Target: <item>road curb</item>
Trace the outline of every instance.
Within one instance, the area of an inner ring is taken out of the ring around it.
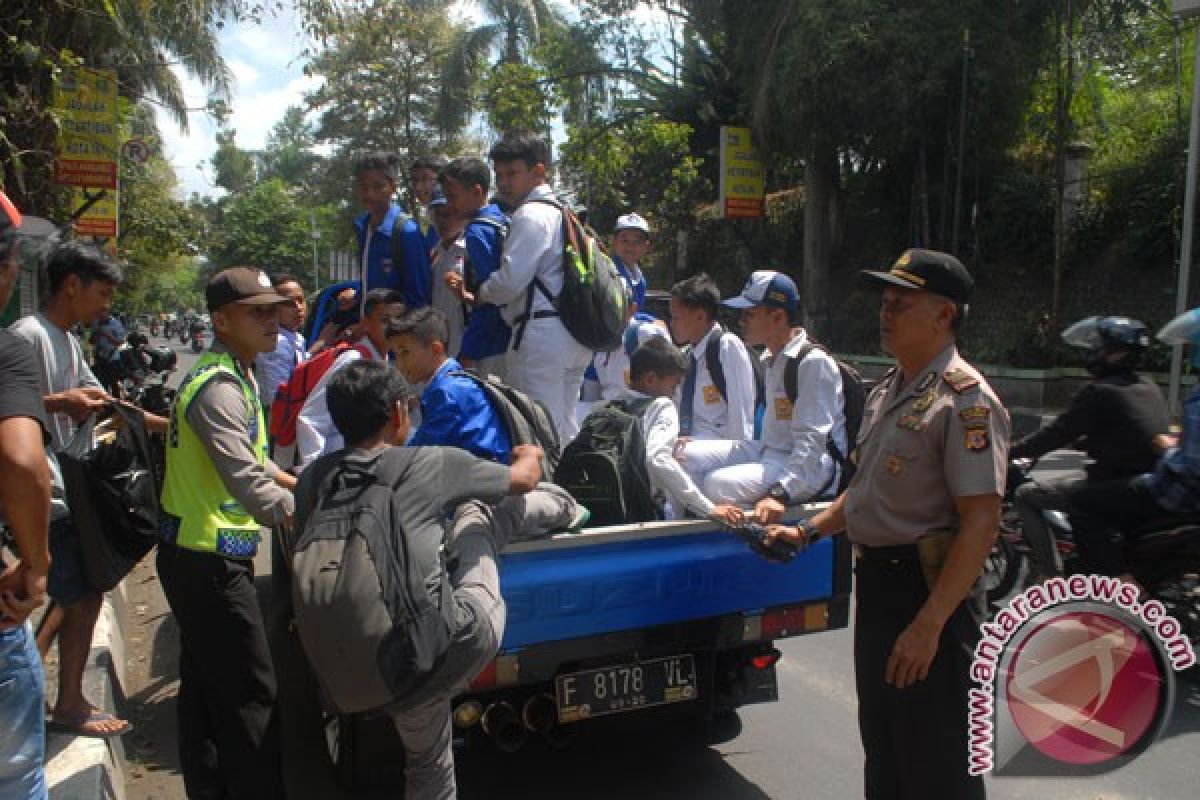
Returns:
[[[122,737],[103,739],[48,732],[46,743],[46,779],[50,798],[57,800],[125,800],[126,759]],[[84,694],[105,709],[118,711],[124,702],[125,650],[124,635],[127,617],[123,583],[106,595],[94,633],[83,681]]]

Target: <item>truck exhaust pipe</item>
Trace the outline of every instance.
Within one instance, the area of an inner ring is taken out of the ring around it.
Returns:
[[[546,734],[557,722],[557,708],[554,698],[547,694],[541,694],[529,698],[524,705],[522,712],[522,721],[527,731]]]
[[[511,705],[504,700],[490,705],[484,713],[481,722],[482,728],[493,740],[501,751],[508,753],[513,753],[521,749],[525,744],[528,738],[528,734]]]

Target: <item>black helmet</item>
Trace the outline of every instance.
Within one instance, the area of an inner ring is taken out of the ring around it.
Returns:
[[[1118,316],[1090,317],[1076,323],[1063,332],[1063,339],[1068,345],[1089,349],[1087,368],[1095,375],[1123,369],[1136,369],[1142,353],[1150,345],[1150,332],[1140,320]]]

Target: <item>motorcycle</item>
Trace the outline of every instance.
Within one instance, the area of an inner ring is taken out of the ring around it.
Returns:
[[[118,348],[116,362],[118,366],[117,383],[119,399],[162,417],[169,414],[175,391],[167,386],[168,377],[177,365],[177,354],[168,347],[150,346],[148,338],[139,332],[128,334],[125,343]]]
[[[1193,646],[1200,647],[1200,515],[1165,515],[1147,519],[1137,529],[1117,534],[1122,540],[1125,560],[1131,574],[1152,597],[1158,600],[1181,625]],[[1032,461],[1015,459],[1009,466],[999,534],[985,563],[982,581],[989,607],[994,608],[1017,586],[1024,562],[1032,562],[1032,548],[1024,533],[1014,505],[1014,497],[1018,487],[1033,480],[1031,476]],[[1062,575],[1083,573],[1084,567],[1068,515],[1064,512],[1043,510],[1042,515],[1048,530],[1054,538]]]
[[[204,334],[205,332],[202,326],[196,325],[191,328],[188,335],[191,351],[194,353],[199,353],[203,351],[205,347]]]

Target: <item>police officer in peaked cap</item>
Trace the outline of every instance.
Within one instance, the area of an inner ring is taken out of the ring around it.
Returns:
[[[973,280],[953,255],[914,248],[902,254],[888,272],[864,271],[863,278],[884,288],[879,317],[882,346],[897,363],[869,395],[856,448],[857,471],[845,492],[827,509],[797,527],[774,527],[770,534],[801,544],[845,531],[857,549],[854,648],[860,731],[865,754],[865,796],[874,800],[889,798],[967,800],[986,796],[982,778],[968,774],[968,714],[969,666],[980,623],[976,583],[998,530],[1006,470],[1010,424],[1008,414],[982,375],[958,355],[955,335],[964,320]]]

